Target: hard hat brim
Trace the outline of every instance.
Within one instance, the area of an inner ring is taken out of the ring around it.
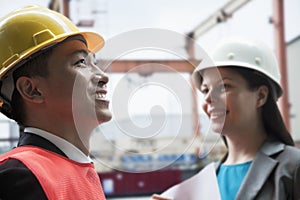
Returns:
[[[200,72],[207,69],[211,68],[228,67],[238,67],[250,69],[255,70],[265,75],[272,80],[275,84],[278,95],[279,98],[282,95],[283,91],[283,90],[280,84],[279,80],[278,80],[271,74],[265,70],[254,65],[248,64],[243,63],[245,62],[231,61],[224,61],[222,62],[216,62],[212,65],[205,66],[201,66],[201,64],[196,68],[192,74],[192,77],[195,83],[197,88],[200,89]]]
[[[41,43],[33,47],[22,54],[21,54],[17,60],[2,68],[0,72],[0,79],[4,77],[7,73],[9,70],[14,69],[15,71],[14,67],[23,61],[30,58],[30,56],[34,54],[43,49],[48,48],[56,44],[61,42],[65,39],[71,36],[80,35],[82,35],[86,41],[88,50],[93,53],[95,53],[101,49],[104,45],[104,40],[102,36],[96,33],[92,32],[85,32],[77,31],[79,32],[68,33],[60,35],[59,36]]]

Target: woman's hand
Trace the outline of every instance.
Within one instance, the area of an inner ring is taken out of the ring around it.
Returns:
[[[152,195],[150,200],[172,200],[172,199],[164,197],[162,197],[156,194]]]

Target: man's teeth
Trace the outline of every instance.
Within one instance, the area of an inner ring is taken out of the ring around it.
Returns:
[[[96,93],[96,98],[99,99],[105,99],[106,98],[106,94],[100,93]]]
[[[210,118],[213,119],[226,116],[226,113],[224,112],[213,112],[215,113],[211,113]]]

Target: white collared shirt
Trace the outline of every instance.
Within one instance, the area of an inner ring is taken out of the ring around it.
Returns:
[[[44,138],[56,145],[68,158],[77,162],[82,163],[89,163],[93,162],[91,158],[90,157],[85,155],[82,151],[72,144],[66,140],[62,138],[43,130],[36,128],[30,127],[26,127],[24,130],[25,133],[32,133]]]

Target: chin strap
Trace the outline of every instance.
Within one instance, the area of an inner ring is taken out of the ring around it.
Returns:
[[[0,97],[0,112],[7,116],[8,118],[12,118],[12,111],[11,104],[1,96]]]
[[[13,78],[12,74],[8,74],[6,77],[5,76],[1,82],[0,93],[0,112],[7,116],[7,117],[12,118],[12,112],[11,101],[14,89],[14,85]]]

